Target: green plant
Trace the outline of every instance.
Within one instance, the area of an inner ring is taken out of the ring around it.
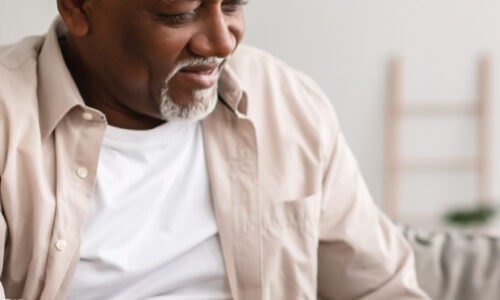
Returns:
[[[462,226],[479,225],[483,225],[488,223],[495,217],[498,212],[496,206],[483,204],[478,206],[464,209],[460,209],[450,212],[445,215],[445,220],[449,223],[456,225]]]

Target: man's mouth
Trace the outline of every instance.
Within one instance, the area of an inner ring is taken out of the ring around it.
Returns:
[[[206,65],[201,65],[191,66],[180,69],[176,76],[181,80],[194,89],[207,89],[215,85],[219,77],[219,72],[220,64],[208,64]]]

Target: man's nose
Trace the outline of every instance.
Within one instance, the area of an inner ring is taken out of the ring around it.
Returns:
[[[220,11],[209,17],[201,24],[202,28],[195,34],[193,36],[190,42],[190,50],[197,55],[207,57],[218,57],[225,58],[232,54],[236,46],[237,41],[235,35],[231,32],[231,28],[225,19],[223,13]]]

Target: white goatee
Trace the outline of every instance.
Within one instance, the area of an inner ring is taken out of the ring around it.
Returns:
[[[182,69],[188,67],[218,63],[216,64],[221,65],[225,59],[213,57],[201,58],[193,59],[181,62],[176,67],[167,77],[164,82],[161,92],[160,112],[163,119],[169,121],[181,120],[188,121],[197,121],[202,119],[209,115],[214,109],[218,101],[217,88],[217,84],[207,89],[195,90],[192,93],[192,103],[187,106],[182,106],[178,104],[170,97],[169,93],[168,85],[171,79]]]

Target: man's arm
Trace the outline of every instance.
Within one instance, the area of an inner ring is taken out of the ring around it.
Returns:
[[[3,273],[4,261],[5,253],[5,249],[7,230],[7,226],[6,221],[4,216],[2,190],[2,176],[4,172],[5,162],[7,150],[7,146],[8,142],[7,139],[6,128],[9,128],[9,124],[7,123],[5,109],[3,99],[0,94],[0,275],[4,274]],[[6,299],[5,293],[2,282],[0,282],[0,299]],[[0,67],[0,79],[5,79],[5,77],[1,76],[3,71]]]
[[[326,140],[333,148],[328,149],[324,156],[327,161],[323,183],[323,198],[320,231],[320,237],[318,269],[318,299],[429,299],[418,287],[415,271],[413,252],[403,237],[387,217],[380,212],[373,202],[359,171],[356,160],[348,147],[342,134],[339,131]]]
[[[0,274],[4,273],[3,272],[4,259],[5,251],[5,247],[7,231],[7,226],[3,213],[3,202],[1,192],[1,176],[0,179]],[[3,286],[3,285],[0,281],[0,299],[4,299],[6,298],[5,293]]]

